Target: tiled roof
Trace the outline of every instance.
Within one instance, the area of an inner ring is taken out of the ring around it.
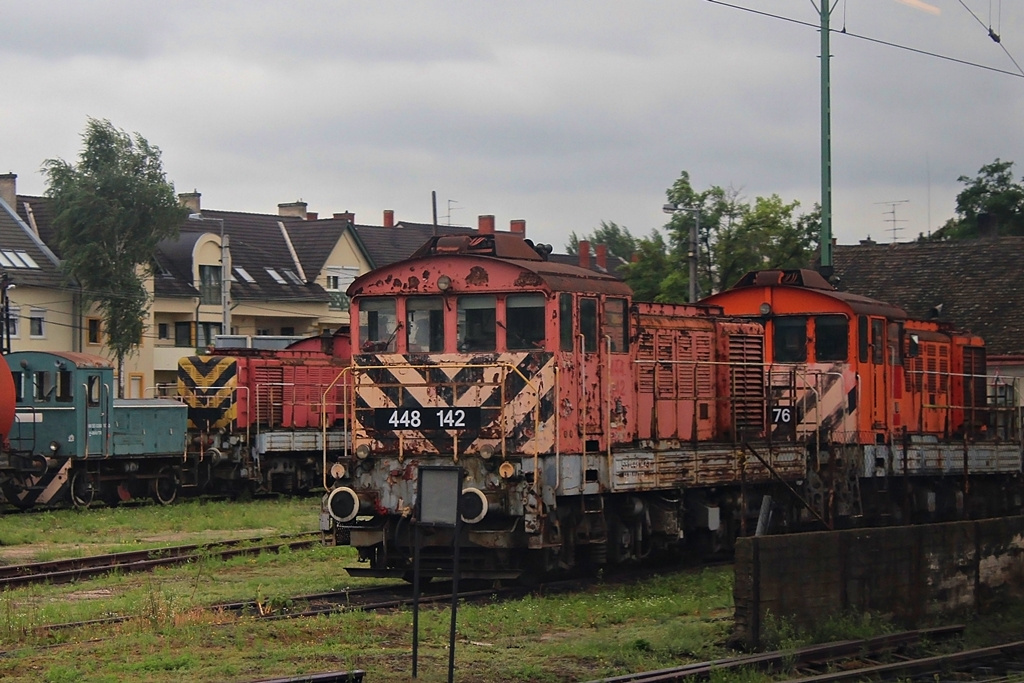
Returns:
[[[178,240],[166,240],[157,245],[155,257],[156,263],[154,282],[154,292],[157,297],[189,298],[201,296],[199,292],[192,282],[191,260],[194,247],[202,233],[181,233]]]
[[[53,219],[52,204],[48,198],[42,196],[18,195],[16,209],[19,216],[29,227],[37,229],[39,236],[45,245],[60,259],[59,249],[57,245],[56,232],[53,226]]]
[[[17,263],[5,256],[4,258],[16,267],[7,266],[0,261],[0,269],[7,273],[15,285],[20,285],[54,288],[66,287],[68,281],[60,271],[59,260],[32,231],[30,227],[20,218],[12,207],[0,200],[0,250],[24,253],[28,256],[28,260],[18,258]]]
[[[978,334],[984,338],[990,355],[1024,354],[1024,278],[1021,274],[1021,264],[1024,257],[1024,237],[998,237],[982,239],[879,245],[834,246],[833,261],[837,288],[891,303],[904,308],[912,318],[927,319],[932,316],[934,308],[942,305],[937,320],[951,322],[958,328]]]
[[[461,234],[476,233],[475,229],[458,226],[437,226],[435,234],[435,227],[431,224],[412,223],[402,221],[391,227],[357,225],[353,227],[369,258],[373,267],[381,267],[408,258],[434,235]]]
[[[231,297],[237,301],[308,301],[327,302],[330,298],[322,287],[312,282],[304,282],[285,240],[279,222],[285,225],[296,249],[291,230],[297,226],[302,231],[306,222],[301,218],[238,212],[203,210],[202,215],[205,221],[186,220],[180,228],[181,240],[188,241],[188,236],[206,233],[219,234],[220,226],[219,219],[224,220],[224,233],[228,235],[232,270]],[[161,254],[171,257],[171,263],[163,264],[173,276],[175,271],[192,274],[191,249],[187,253],[188,263],[183,262],[184,254],[177,251],[167,242],[160,244]],[[242,268],[254,281],[250,282],[238,274],[237,268]],[[313,279],[319,271],[310,269],[305,273],[307,281]],[[303,262],[303,271],[308,268]]]
[[[326,219],[311,221],[304,221],[291,219],[286,225],[295,250],[304,269],[308,279],[313,279],[320,273],[345,230],[350,224],[347,219]]]

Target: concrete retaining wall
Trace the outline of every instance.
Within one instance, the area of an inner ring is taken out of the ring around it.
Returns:
[[[1024,593],[1024,516],[967,522],[743,538],[737,541],[734,591],[735,607],[735,638],[753,648],[759,643],[766,615],[783,616],[799,626],[811,626],[837,613],[870,611],[892,616],[911,627],[923,616],[967,609],[983,611],[1008,596]]]

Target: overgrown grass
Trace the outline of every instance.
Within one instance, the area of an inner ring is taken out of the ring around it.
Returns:
[[[372,680],[407,680],[410,669],[411,614],[407,609],[388,614],[347,613],[324,618],[269,623],[201,610],[191,603],[168,573],[153,574],[128,603],[95,598],[100,610],[117,606],[131,611],[136,617],[129,623],[47,637],[28,635],[10,616],[12,600],[0,601],[0,622],[6,621],[7,656],[0,659],[0,680],[46,680],[111,681],[132,678],[153,681],[197,681],[251,680],[262,677],[357,667],[373,672]],[[725,568],[659,578],[631,586],[600,587],[572,596],[530,597],[520,601],[460,605],[458,614],[457,669],[457,680],[526,681],[582,680],[723,654],[729,628],[731,576]],[[420,681],[446,680],[450,614],[447,609],[423,608],[420,618]],[[290,553],[291,570],[324,575],[313,560],[318,556],[336,569],[341,563],[326,550],[314,553]],[[222,566],[217,579],[235,573]],[[38,621],[46,611],[42,608],[32,616]]]
[[[113,575],[66,586],[35,586],[0,592],[0,681],[109,682],[125,680],[210,682],[239,681],[342,669],[365,669],[373,681],[411,681],[412,614],[409,610],[368,614],[356,612],[317,618],[267,622],[206,609],[213,602],[256,599],[265,609],[280,610],[290,596],[366,585],[343,570],[356,560],[351,548],[319,548],[219,561],[211,557],[184,567],[159,569],[151,574]],[[732,629],[732,569],[713,568],[663,576],[626,586],[598,586],[583,593],[459,605],[455,680],[500,683],[582,681],[736,655],[725,646]],[[11,516],[4,519],[3,540],[39,538],[38,546],[56,552],[101,552],[110,545],[168,545],[220,538],[295,532],[316,528],[318,501],[282,500],[247,503],[189,503],[168,508],[146,507]],[[845,617],[806,633],[781,620],[767,620],[776,647],[787,648],[828,640],[865,637],[892,630],[892,626],[876,617]],[[424,607],[420,615],[419,682],[447,681],[449,609]],[[972,624],[975,646],[1014,632],[1024,632],[1024,610],[1018,602],[996,616]],[[43,625],[98,618],[110,614],[130,616],[126,623],[47,632]],[[757,671],[714,672],[714,683],[751,683],[770,679]]]
[[[315,498],[270,498],[243,503],[224,501],[190,500],[170,506],[138,505],[80,510],[59,510],[5,515],[0,530],[0,563],[18,563],[75,557],[83,555],[162,547],[172,545],[209,542],[231,538],[312,531],[318,528],[319,500]],[[32,555],[28,560],[19,552],[4,552],[6,547],[13,550],[32,545]]]

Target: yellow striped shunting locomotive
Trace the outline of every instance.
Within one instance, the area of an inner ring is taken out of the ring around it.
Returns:
[[[766,435],[763,330],[757,323],[715,320],[716,308],[633,303],[628,285],[604,272],[548,260],[549,249],[536,248],[519,234],[485,232],[434,238],[409,259],[365,274],[351,284],[353,351],[351,372],[354,392],[350,449],[327,465],[335,481],[324,501],[323,527],[357,547],[367,567],[348,571],[378,576],[403,576],[411,569],[417,476],[420,467],[458,465],[466,474],[461,499],[460,568],[464,576],[498,578],[640,559],[692,537],[710,543],[735,534],[734,518],[720,509],[734,509],[740,481],[769,490],[804,476],[803,459],[795,443],[764,446],[764,463],[751,459],[740,472],[739,439],[762,439]],[[435,530],[425,538],[420,563],[425,574],[451,574],[453,531]]]

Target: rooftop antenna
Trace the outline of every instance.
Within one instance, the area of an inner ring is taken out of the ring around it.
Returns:
[[[893,200],[882,202],[876,202],[878,205],[890,205],[890,210],[882,213],[890,217],[885,220],[891,224],[888,229],[892,234],[892,243],[896,243],[897,239],[897,232],[902,231],[903,227],[898,227],[896,223],[905,223],[909,221],[896,218],[896,205],[909,203],[909,200],[905,199],[903,200]]]
[[[452,211],[460,209],[464,207],[452,206],[458,202],[458,200],[449,199],[447,200],[448,210],[448,214],[444,217],[447,221],[447,225],[451,226]]]

